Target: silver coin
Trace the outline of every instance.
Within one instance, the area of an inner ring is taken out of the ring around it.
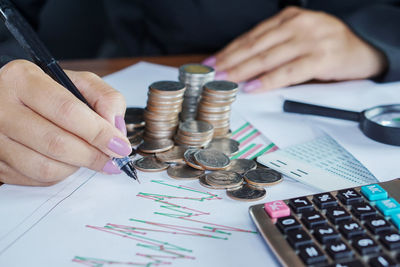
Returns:
[[[150,89],[152,89],[165,92],[170,92],[168,91],[174,92],[178,91],[183,90],[185,89],[185,85],[183,83],[175,81],[158,81],[156,82],[155,82],[150,85]]]
[[[227,190],[227,194],[230,198],[241,201],[255,201],[260,200],[265,197],[266,193],[265,189],[256,187],[247,184],[243,184],[240,188],[229,190]]]
[[[172,148],[174,145],[173,141],[168,139],[162,139],[160,140],[151,140],[153,141],[146,140],[139,146],[139,150],[146,153],[154,153],[166,151]]]
[[[125,113],[125,117],[124,117],[126,125],[127,131],[134,131],[136,127],[137,128],[143,127],[145,124],[143,113],[144,113],[144,109],[142,108],[130,107],[132,108],[127,108]]]
[[[247,183],[258,186],[268,186],[276,184],[282,181],[282,177],[281,173],[271,169],[262,168],[260,169],[251,170],[245,173],[244,178],[245,179]]]
[[[239,142],[235,140],[227,138],[215,138],[217,139],[213,139],[207,147],[207,149],[214,149],[220,151],[229,156],[232,156],[239,152]]]
[[[135,161],[134,164],[135,168],[136,168],[139,170],[146,172],[158,172],[167,169],[169,166],[170,165],[159,161],[153,156],[146,156]]]
[[[242,184],[243,183],[243,179],[241,175],[237,173],[233,172],[225,171],[216,171],[206,174],[205,179],[207,183],[215,189],[225,189],[236,188]]]
[[[233,159],[235,160],[231,160],[231,164],[229,166],[226,170],[226,171],[230,171],[238,173],[243,175],[245,173],[248,171],[253,170],[257,168],[257,165],[255,161],[247,159]]]
[[[163,162],[170,163],[184,163],[184,153],[186,150],[186,148],[181,146],[174,146],[173,148],[164,152],[162,152],[156,153],[156,158],[161,161]]]
[[[200,176],[204,174],[204,171],[202,170],[195,169],[185,164],[180,164],[176,165],[172,165],[167,169],[167,173],[170,177],[175,179],[190,180],[198,179]]]
[[[179,124],[179,130],[183,131],[184,132],[197,134],[196,133],[200,134],[213,132],[212,131],[213,129],[213,126],[207,122],[194,120],[189,120],[191,121],[186,121]]]
[[[215,91],[224,91],[228,93],[234,91],[238,89],[238,84],[233,82],[227,81],[219,80],[217,81],[212,81],[205,84],[204,87],[210,90]]]
[[[128,136],[128,139],[131,145],[131,146],[135,146],[140,144],[143,140],[143,135],[131,135],[133,136]]]
[[[194,158],[197,163],[198,164],[207,170],[222,170],[228,167],[230,163],[230,160],[228,156],[227,156],[223,153],[219,151],[211,149],[203,149],[198,151],[194,154]]]
[[[207,183],[206,178],[205,179],[206,175],[205,174],[201,175],[198,179],[199,179],[200,186],[201,185],[207,188],[214,189],[214,187]]]
[[[202,166],[198,165],[196,161],[195,162],[194,154],[199,150],[197,149],[187,149],[184,154],[184,160],[189,166],[199,170],[204,170],[204,168]]]

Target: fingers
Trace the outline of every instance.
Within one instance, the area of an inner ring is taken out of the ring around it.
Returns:
[[[21,181],[26,181],[23,176],[28,177],[40,183],[53,183],[61,180],[75,172],[78,168],[46,157],[16,142],[1,134],[0,137],[0,157],[2,161],[22,175],[17,178]]]
[[[0,126],[0,130],[4,135],[8,136],[13,140],[49,158],[75,166],[83,166],[98,171],[102,170],[109,158],[108,156],[76,136],[58,127],[52,123],[26,107],[21,105],[6,106],[9,116],[4,116],[1,121],[3,122]]]
[[[11,79],[16,80],[15,85],[15,89],[18,99],[32,110],[61,128],[79,137],[108,155],[114,157],[128,156],[131,152],[131,147],[126,137],[109,122],[104,119],[79,100],[64,88],[42,72],[39,68],[31,63],[24,63],[16,65],[10,64],[7,72],[11,74],[7,79]]]
[[[7,184],[21,185],[36,186],[49,186],[54,184],[57,182],[40,182],[32,179],[18,172],[3,161],[0,161],[0,182]]]
[[[314,62],[318,62],[310,56],[305,56],[296,59],[283,65],[248,83],[246,85],[243,89],[246,92],[256,93],[273,89],[285,87],[307,81],[313,78],[313,74],[317,66]]]

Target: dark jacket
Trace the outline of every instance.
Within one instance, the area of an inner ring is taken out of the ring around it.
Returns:
[[[216,52],[237,36],[253,27],[261,21],[279,12],[285,5],[294,4],[313,10],[321,10],[339,17],[360,37],[382,51],[387,57],[389,64],[388,69],[382,77],[382,81],[391,81],[400,80],[400,29],[400,0],[251,0],[100,0],[14,0],[14,2],[35,27],[41,38],[57,59],[154,55],[208,53]],[[21,53],[4,29],[0,29],[0,54],[20,57]]]

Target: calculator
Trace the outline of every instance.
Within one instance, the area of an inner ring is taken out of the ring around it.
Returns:
[[[249,211],[250,215],[262,236],[274,253],[282,265],[287,266],[382,266],[399,266],[400,258],[400,178],[390,181],[351,188],[284,200],[280,200],[251,206]]]

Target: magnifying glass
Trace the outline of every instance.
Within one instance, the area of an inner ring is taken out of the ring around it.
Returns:
[[[400,146],[400,104],[386,105],[378,106],[367,109],[361,112],[357,112],[331,108],[287,100],[285,100],[283,108],[285,112],[315,115],[359,122],[359,126],[362,132],[368,137],[379,142],[392,145]]]

